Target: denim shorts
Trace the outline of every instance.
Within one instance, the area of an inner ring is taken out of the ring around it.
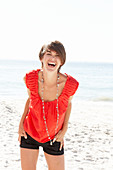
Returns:
[[[27,135],[27,139],[26,139],[23,137],[21,137],[21,142],[20,146],[21,148],[34,149],[39,149],[39,145],[40,146],[44,149],[42,150],[48,154],[53,155],[63,155],[64,153],[64,148],[63,146],[60,152],[59,148],[60,150],[60,142],[55,141],[52,145],[50,145],[50,141],[45,143],[40,143],[34,139],[28,134]]]

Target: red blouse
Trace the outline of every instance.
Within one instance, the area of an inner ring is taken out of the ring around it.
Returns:
[[[41,143],[45,143],[45,142],[49,141],[45,126],[43,118],[42,102],[40,97],[38,93],[38,72],[41,70],[39,69],[35,70],[34,70],[28,73],[26,73],[26,85],[28,89],[29,89],[31,93],[30,97],[30,101],[29,110],[24,121],[24,130],[33,138],[37,141]],[[63,90],[61,94],[58,99],[59,118],[59,120],[57,132],[62,128],[66,111],[68,106],[68,100],[70,96],[74,95],[77,89],[79,84],[77,80],[76,80],[72,77],[66,74],[67,75],[67,79]],[[45,113],[47,124],[48,129],[50,137],[53,139],[55,135],[55,131],[57,120],[57,113],[56,108],[57,100],[55,100],[48,102],[44,102],[45,109]]]

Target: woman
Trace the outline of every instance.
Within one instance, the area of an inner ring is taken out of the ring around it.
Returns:
[[[66,58],[66,54],[64,46],[58,41],[54,41],[49,44],[42,47],[39,54],[39,58],[42,64],[42,69],[33,70],[25,75],[24,80],[27,87],[29,97],[26,103],[25,107],[24,112],[20,121],[18,133],[19,133],[18,139],[20,143],[21,162],[22,170],[36,170],[36,165],[39,153],[39,146],[42,146],[49,170],[64,170],[64,137],[68,127],[68,123],[71,110],[71,103],[72,97],[76,91],[78,87],[79,83],[72,77],[66,74],[60,73],[60,68],[65,62]]]

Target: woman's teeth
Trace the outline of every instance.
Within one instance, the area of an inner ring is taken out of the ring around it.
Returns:
[[[56,64],[54,63],[48,63],[49,66],[55,67]]]

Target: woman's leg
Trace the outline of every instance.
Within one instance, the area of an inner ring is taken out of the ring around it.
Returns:
[[[44,152],[45,157],[48,165],[48,169],[51,170],[64,170],[65,169],[64,156],[65,155],[51,155]]]
[[[36,166],[39,153],[39,149],[32,149],[20,148],[21,162],[21,164],[22,170],[36,170]]]

